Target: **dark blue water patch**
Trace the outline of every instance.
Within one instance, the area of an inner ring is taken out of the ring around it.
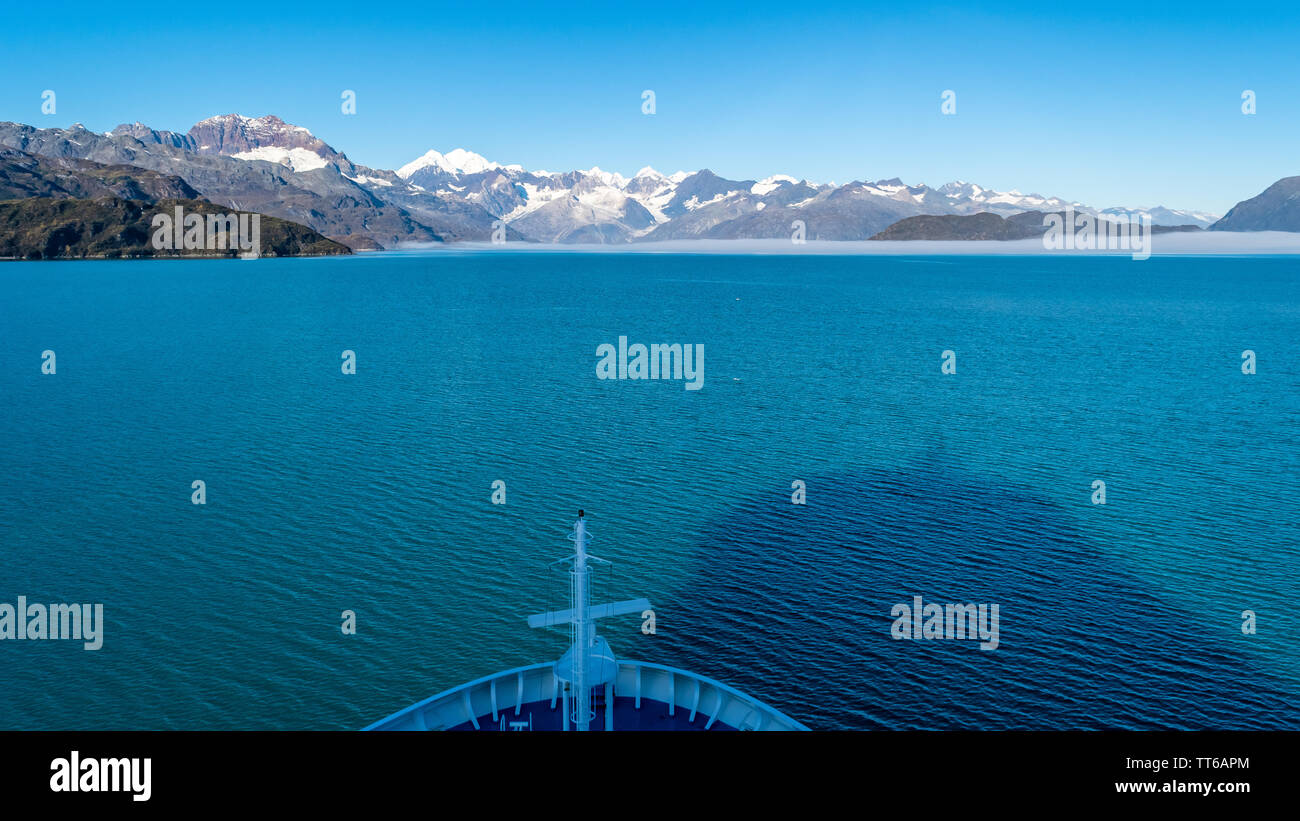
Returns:
[[[653,653],[749,692],[818,729],[1210,729],[1300,728],[1300,699],[1292,688],[1214,633],[1211,613],[1195,612],[1161,595],[1055,505],[1031,491],[931,459],[903,471],[868,471],[816,477],[809,486],[835,489],[833,500],[796,507],[787,496],[752,498],[738,504],[699,535],[700,569],[691,588],[663,614],[667,625]],[[982,651],[977,640],[893,639],[891,609],[920,595],[926,603],[998,603],[999,647]]]

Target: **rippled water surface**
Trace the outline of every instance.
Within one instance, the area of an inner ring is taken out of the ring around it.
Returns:
[[[751,692],[815,728],[1300,728],[1300,273],[1287,258],[829,257],[439,253],[312,260],[7,263],[0,272],[0,601],[103,602],[105,646],[93,653],[70,641],[0,641],[0,728],[356,728],[471,677],[560,656],[564,636],[526,628],[526,615],[562,604],[560,584],[544,567],[570,549],[565,536],[577,508],[587,509],[595,553],[617,563],[599,593],[653,600],[659,634],[642,636],[638,618],[611,619],[601,630],[620,655],[687,668]],[[628,340],[704,344],[704,389],[687,392],[680,381],[598,381],[596,347]],[[1001,643],[893,640],[890,609],[919,595],[934,603],[998,603]],[[358,635],[341,634],[341,611],[357,612]],[[790,504],[793,480],[807,482],[807,506]],[[956,351],[957,374],[940,374],[941,351]],[[190,504],[193,480],[206,481],[207,505]],[[1242,350],[1257,352],[1258,374],[1241,373]],[[344,349],[357,352],[357,374],[339,372]],[[57,374],[41,374],[43,350],[56,351]],[[1106,481],[1106,505],[1090,503],[1095,479]],[[506,505],[489,500],[495,479],[507,483]],[[1242,634],[1242,611],[1257,613],[1257,633]]]

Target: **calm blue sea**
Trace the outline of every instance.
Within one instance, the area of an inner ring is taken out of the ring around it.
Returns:
[[[1289,258],[878,257],[440,253],[307,260],[6,263],[0,273],[0,601],[102,602],[106,623],[103,649],[90,653],[73,641],[0,641],[0,729],[358,728],[437,691],[505,668],[559,657],[565,636],[526,628],[525,616],[561,604],[560,584],[544,566],[567,553],[575,510],[586,508],[595,554],[617,562],[599,594],[652,599],[659,632],[647,637],[634,616],[601,625],[619,655],[687,668],[750,692],[815,728],[1300,728],[1300,264]],[[619,339],[704,345],[704,388],[688,392],[679,381],[599,381],[595,348]],[[983,652],[975,641],[894,640],[890,609],[919,595],[928,603],[998,603],[1001,646]],[[342,610],[356,611],[357,635],[340,631]],[[941,351],[956,352],[957,374],[941,374]],[[1242,350],[1256,351],[1258,373],[1242,374]],[[193,480],[206,482],[207,505],[191,504]],[[55,350],[57,373],[41,374],[41,352]],[[341,373],[342,351],[356,351],[357,374]],[[793,481],[806,482],[807,505],[791,504]],[[506,482],[506,505],[491,504],[493,481]],[[1092,504],[1093,480],[1106,482],[1106,505]],[[1256,613],[1256,633],[1242,633],[1244,610]]]

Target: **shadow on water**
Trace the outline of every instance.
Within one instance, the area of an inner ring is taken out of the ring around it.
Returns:
[[[863,472],[810,479],[809,505],[792,505],[788,493],[744,500],[698,536],[699,565],[690,589],[661,611],[661,631],[641,655],[717,677],[774,704],[814,728],[1037,729],[1112,728],[1297,728],[1300,724],[1300,700],[1231,645],[1228,632],[1211,633],[1208,615],[1188,613],[1162,599],[1099,544],[1078,530],[1063,510],[1026,491],[946,466],[932,456],[902,472]],[[988,652],[971,640],[894,640],[891,609],[917,595],[929,603],[998,603],[1000,647]]]

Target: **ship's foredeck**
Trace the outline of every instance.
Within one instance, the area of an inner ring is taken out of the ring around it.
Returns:
[[[806,726],[752,697],[719,682],[683,670],[650,663],[619,660],[616,679],[593,689],[591,730],[687,731],[692,730],[807,730]],[[457,687],[420,702],[366,728],[372,730],[525,731],[529,730],[558,731],[572,729],[564,710],[566,684],[557,678],[553,662],[507,670]]]
[[[632,697],[615,697],[612,715],[607,715],[608,706],[596,698],[591,725],[591,730],[605,730],[607,718],[618,731],[733,731],[737,729],[718,721],[710,722],[710,716],[697,713],[693,720],[686,710],[671,710],[669,704],[644,698],[639,708]],[[512,710],[500,715],[494,725],[488,716],[481,717],[477,727],[470,721],[446,729],[453,731],[565,731],[562,703],[552,707],[548,700],[523,704],[519,715]]]

